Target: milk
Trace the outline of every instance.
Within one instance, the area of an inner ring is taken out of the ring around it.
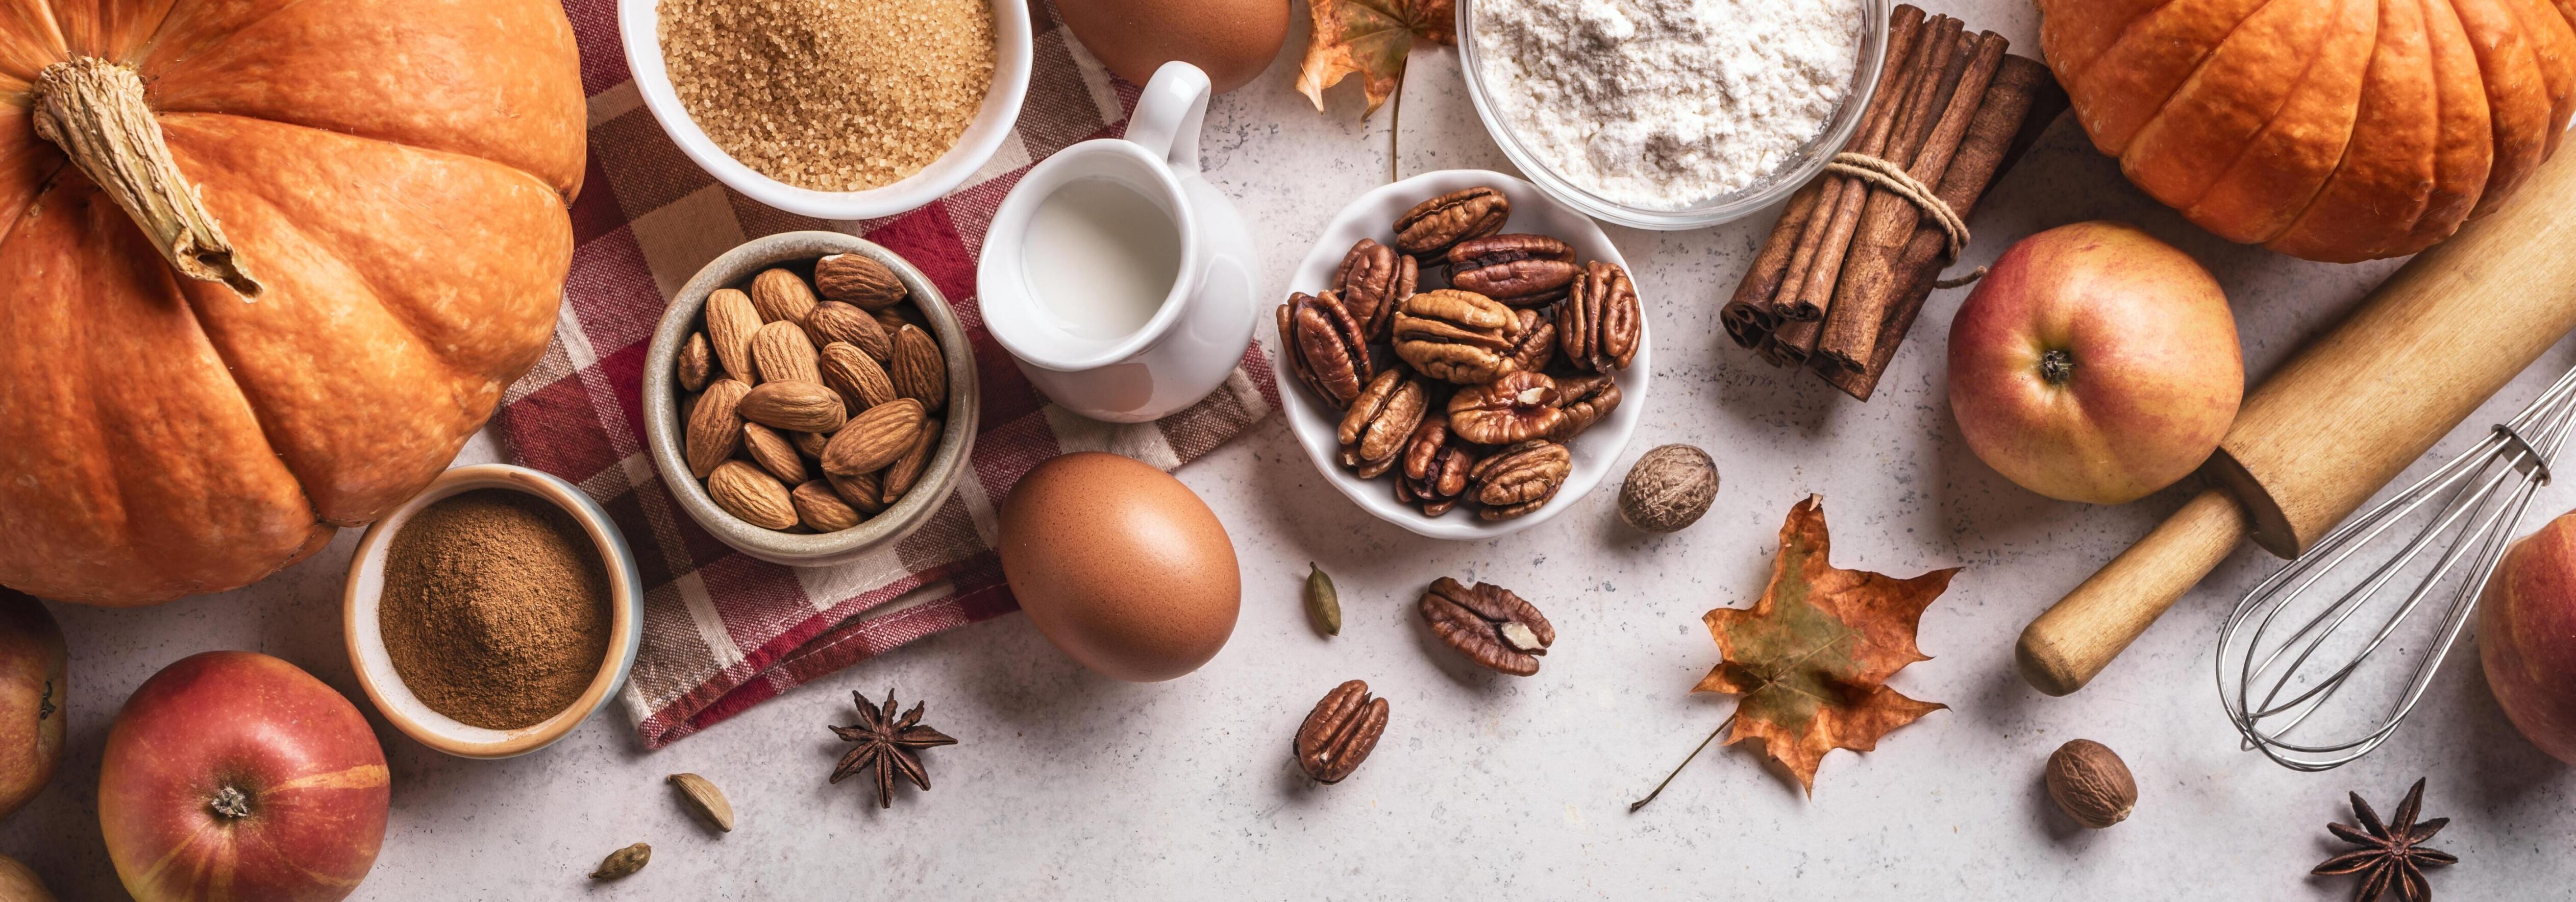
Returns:
[[[1031,214],[1022,243],[1027,285],[1054,326],[1071,335],[1096,341],[1113,341],[1132,334],[1149,323],[1170,293],[1183,257],[1182,242],[1172,218],[1154,200],[1113,179],[1093,177],[1070,180],[1046,197]]]

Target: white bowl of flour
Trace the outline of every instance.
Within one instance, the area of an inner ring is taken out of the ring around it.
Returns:
[[[1478,114],[1507,157],[1548,194],[1597,218],[1643,229],[1690,229],[1731,221],[1770,205],[1814,177],[1854,133],[1879,74],[1890,12],[1883,0],[1459,0],[1456,23],[1470,94]]]

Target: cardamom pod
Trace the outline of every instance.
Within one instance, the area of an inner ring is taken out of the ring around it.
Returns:
[[[1341,624],[1341,613],[1336,589],[1331,579],[1316,565],[1310,562],[1310,573],[1306,579],[1304,594],[1307,609],[1318,630],[1329,636],[1338,636]]]
[[[666,782],[676,788],[689,809],[720,831],[730,832],[734,825],[734,814],[727,798],[712,782],[694,772],[668,775]]]
[[[611,853],[589,877],[594,880],[610,880],[623,878],[638,872],[648,863],[651,853],[649,845],[639,842]]]

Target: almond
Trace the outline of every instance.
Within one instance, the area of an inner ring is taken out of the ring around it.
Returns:
[[[787,489],[775,478],[754,464],[739,460],[727,460],[707,477],[707,491],[717,506],[743,521],[766,529],[781,530],[796,526],[799,521]]]
[[[898,396],[893,382],[878,362],[856,346],[845,342],[835,342],[824,347],[819,356],[819,368],[824,383],[842,394],[847,410],[854,414],[894,399]]]
[[[762,382],[787,381],[821,382],[815,346],[798,324],[784,321],[767,323],[754,334],[750,347],[754,370]]]
[[[874,473],[864,473],[848,476],[832,474],[827,471],[824,478],[836,495],[862,514],[873,515],[884,510],[885,506],[881,499],[880,481]]]
[[[869,408],[832,436],[821,462],[825,472],[843,475],[869,473],[885,468],[909,451],[917,439],[924,416],[922,406],[913,399],[903,398]]]
[[[840,429],[846,420],[845,408],[839,395],[819,382],[795,381],[763,382],[744,395],[739,403],[739,415],[742,419],[783,430],[828,433]]]
[[[814,294],[802,278],[785,269],[772,268],[760,272],[751,283],[749,298],[764,323],[781,321],[800,322],[815,308],[817,302]]]
[[[693,475],[703,479],[726,460],[732,457],[740,445],[743,422],[739,414],[739,404],[752,389],[740,381],[726,379],[713,382],[698,398],[690,413],[685,433],[685,457]]]
[[[801,523],[819,533],[829,533],[857,526],[862,520],[861,514],[841,499],[827,482],[816,480],[800,483],[790,493],[791,501]]]
[[[888,368],[889,374],[898,396],[920,401],[926,411],[937,411],[944,405],[947,391],[946,367],[938,345],[926,332],[908,324],[891,336],[892,353]]]
[[[882,329],[890,335],[905,325],[914,324],[911,317],[906,316],[903,311],[908,308],[900,307],[871,311],[871,317],[877,321]]]
[[[852,344],[880,363],[890,356],[890,340],[886,329],[866,310],[838,301],[827,301],[818,305],[802,324],[817,348],[837,341]]]
[[[782,482],[790,485],[804,482],[809,478],[802,459],[787,438],[779,432],[757,423],[744,423],[744,449],[750,459]]]
[[[702,391],[715,375],[715,366],[710,345],[703,331],[697,331],[690,334],[677,355],[676,372],[677,383],[684,389],[693,392]]]
[[[796,451],[805,457],[819,459],[828,441],[828,435],[806,432],[792,432],[787,434]]]
[[[913,487],[924,470],[939,440],[943,422],[935,417],[926,419],[912,447],[886,469],[882,477],[882,500],[889,505],[894,503]]]
[[[707,334],[715,357],[728,377],[748,384],[755,378],[750,353],[751,338],[763,323],[747,295],[735,289],[718,289],[707,297],[704,314]]]
[[[891,269],[876,260],[860,254],[843,253],[824,256],[817,261],[815,269],[816,284],[824,297],[871,310],[881,310],[902,301],[908,292],[905,285]]]

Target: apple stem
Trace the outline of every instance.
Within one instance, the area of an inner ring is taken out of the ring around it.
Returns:
[[[227,819],[235,819],[247,817],[250,813],[249,797],[237,788],[229,785],[223,787],[209,804],[209,808],[218,816]]]
[[[2050,349],[2042,354],[2040,361],[2040,373],[2043,379],[2051,385],[2063,385],[2070,379],[2075,366],[2071,355],[2063,349]]]

